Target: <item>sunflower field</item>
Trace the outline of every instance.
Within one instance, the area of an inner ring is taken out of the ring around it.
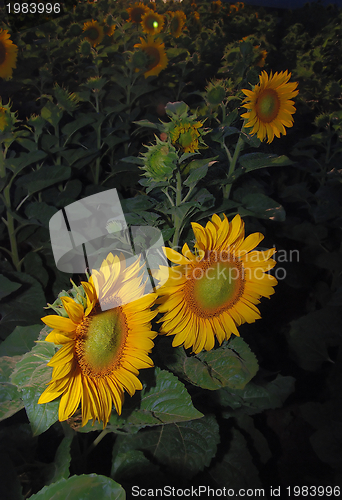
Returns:
[[[154,1],[95,0],[40,3],[34,0],[0,6],[0,447],[0,498],[6,500],[123,500],[127,498],[274,498],[340,497],[342,473],[342,8],[313,2],[293,10],[208,0]]]

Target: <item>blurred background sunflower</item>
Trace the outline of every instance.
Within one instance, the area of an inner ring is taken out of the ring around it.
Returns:
[[[18,47],[10,40],[10,36],[7,30],[0,29],[0,77],[4,79],[12,78],[13,69],[16,68],[16,64],[18,51]]]
[[[100,44],[102,41],[104,37],[104,31],[102,26],[96,21],[93,20],[88,22],[84,23],[83,30],[85,38],[86,38],[93,47]]]
[[[140,44],[135,44],[134,47],[141,50],[147,55],[149,59],[148,70],[144,73],[145,79],[149,76],[157,76],[162,70],[166,68],[168,63],[168,59],[165,51],[165,47],[164,43],[159,43],[158,39],[154,39],[150,34],[147,38],[147,41],[140,37]]]

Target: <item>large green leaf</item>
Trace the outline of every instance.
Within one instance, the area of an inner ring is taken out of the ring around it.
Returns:
[[[267,409],[273,409],[281,407],[289,395],[294,391],[295,379],[290,376],[283,376],[278,374],[276,378],[270,382],[259,383],[252,381],[247,384],[243,389],[238,389],[232,390],[228,388],[223,388],[215,393],[220,404],[224,406],[229,406],[233,410],[224,412],[225,417],[247,414],[251,415],[262,412]]]
[[[44,189],[55,184],[70,178],[71,174],[71,169],[67,166],[60,166],[44,165],[38,170],[26,175],[22,176],[16,184],[23,186],[29,195],[31,195]]]
[[[236,491],[241,488],[257,488],[261,486],[256,467],[253,463],[252,458],[248,450],[247,443],[244,437],[237,429],[233,428],[231,432],[231,438],[228,450],[224,456],[209,472],[211,476],[217,485],[222,488],[234,489]]]
[[[258,364],[255,356],[244,341],[240,337],[236,337],[228,343],[225,343],[220,347],[207,352],[202,352],[194,356],[187,356],[183,348],[179,348],[174,350],[171,355],[165,358],[165,362],[170,369],[193,384],[201,387],[205,389],[214,390],[224,387],[228,387],[232,389],[243,389],[248,382],[254,377],[258,370]]]
[[[334,307],[328,306],[324,308],[310,313],[295,320],[290,323],[290,330],[287,335],[288,340],[292,354],[299,366],[305,370],[314,371],[321,367],[322,363],[326,361],[331,362],[328,351],[328,346],[335,346],[340,344],[342,339],[342,325],[341,316],[339,310]]]
[[[0,300],[5,297],[9,295],[13,292],[20,288],[22,285],[19,283],[13,282],[4,276],[0,274]]]
[[[16,367],[11,377],[11,382],[16,385],[21,392],[25,407],[31,426],[33,435],[38,435],[42,433],[58,420],[58,411],[59,401],[54,401],[44,404],[37,404],[40,396],[46,388],[46,385],[51,379],[52,368],[48,367],[47,363],[55,353],[55,347],[53,343],[43,341],[46,335],[45,331],[40,335],[38,343],[30,352],[26,353]]]
[[[148,426],[156,426],[164,423],[181,422],[200,418],[204,415],[194,408],[190,396],[182,383],[173,375],[166,371],[156,368],[154,372],[151,370],[149,374],[144,373],[142,376],[145,381],[142,392],[138,392],[130,399],[126,399],[121,416],[113,412],[108,425],[108,430],[117,431],[136,432],[141,428]],[[96,427],[89,423],[78,431],[82,432],[88,432],[97,428],[103,428],[99,423]]]
[[[55,455],[54,462],[48,465],[48,471],[46,475],[45,485],[48,485],[56,482],[63,478],[66,479],[68,478],[70,474],[69,469],[71,460],[71,456],[70,452],[73,435],[73,431],[69,427],[70,435],[65,436],[58,447]]]
[[[152,476],[160,478],[161,472],[159,467],[151,462],[144,454],[142,451],[136,450],[133,449],[116,454],[113,461],[111,475],[115,481],[131,481],[133,477],[135,481],[138,485],[144,477],[147,478]]]
[[[170,474],[174,473],[180,475],[190,478],[210,464],[212,459],[216,453],[217,445],[220,441],[219,432],[219,428],[214,416],[208,415],[201,419],[187,422],[181,422],[173,424],[161,425],[152,429],[145,429],[136,434],[128,436],[118,436],[113,450],[114,466],[115,468],[117,454],[121,453],[125,453],[131,450],[138,450],[143,451],[146,456],[151,458],[154,463],[160,464],[166,467]]]
[[[0,358],[0,421],[8,418],[23,408],[24,404],[21,398],[21,394],[20,393],[15,385],[11,384],[10,378],[11,374],[15,368],[16,364],[20,358],[19,356],[13,357],[4,356]]]
[[[282,205],[276,201],[265,195],[261,193],[251,193],[244,196],[242,200],[243,207],[239,207],[238,211],[241,216],[251,215],[260,218],[265,219],[269,219],[277,221],[284,221],[286,217],[285,211]]]
[[[88,475],[84,475],[74,476],[68,479],[61,479],[53,484],[46,486],[37,493],[30,496],[30,500],[98,500],[102,499],[115,500],[125,500],[126,498],[125,492],[121,486],[110,478],[100,475],[90,474]]]
[[[239,157],[239,162],[246,172],[254,170],[268,167],[293,165],[294,162],[290,160],[287,156],[283,155],[279,156],[272,154],[259,153],[255,152],[256,153],[250,153]]]
[[[19,157],[15,158],[8,158],[5,163],[6,167],[10,168],[14,173],[16,175],[27,166],[33,163],[38,163],[48,155],[44,152],[39,150],[37,151],[33,151],[26,153],[22,153]]]
[[[38,339],[39,334],[42,328],[42,324],[38,325],[24,326],[17,326],[14,330],[0,345],[0,356],[16,356],[24,354],[29,351],[35,345],[34,341]]]
[[[46,304],[46,299],[42,287],[38,281],[32,277],[24,273],[16,272],[12,272],[9,276],[11,280],[16,280],[21,286],[18,291],[13,292],[12,296],[0,303],[0,313],[2,317],[0,321],[1,333],[3,339],[12,332],[16,326],[23,325],[30,325],[37,324],[42,316],[43,308]]]

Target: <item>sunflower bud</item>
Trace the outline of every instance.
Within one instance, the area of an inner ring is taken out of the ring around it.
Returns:
[[[112,234],[122,230],[122,224],[116,220],[115,219],[112,219],[108,220],[106,225],[106,229],[109,234]]]
[[[178,160],[178,156],[174,147],[167,142],[161,141],[156,136],[156,144],[152,146],[147,146],[148,150],[146,153],[143,153],[144,166],[142,168],[146,170],[145,175],[154,181],[158,182],[170,179],[177,165]]]
[[[226,94],[224,86],[219,84],[215,85],[210,84],[207,88],[206,96],[205,96],[208,103],[208,104],[212,106],[216,106],[223,102],[225,98]]]
[[[82,29],[80,25],[76,23],[75,23],[70,26],[69,31],[70,36],[74,37],[78,36],[82,33]]]
[[[81,54],[84,56],[89,56],[91,52],[91,46],[89,42],[88,41],[84,41],[81,43],[80,50]]]

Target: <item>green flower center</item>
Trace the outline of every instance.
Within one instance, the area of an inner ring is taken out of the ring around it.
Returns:
[[[224,255],[222,260],[217,262],[210,259],[203,261],[193,269],[190,281],[186,295],[188,296],[188,304],[195,314],[202,317],[216,316],[220,314],[225,310],[230,309],[242,294],[244,287],[243,271],[242,264],[238,261],[225,259]],[[230,254],[226,253],[226,257]]]
[[[278,95],[276,91],[272,89],[266,89],[261,93],[257,99],[256,104],[256,109],[258,117],[264,122],[268,123],[272,121],[277,117],[280,106],[280,103]]]
[[[84,374],[91,376],[99,376],[110,373],[116,366],[120,360],[127,333],[127,328],[124,315],[120,307],[86,317],[79,327],[77,332],[80,336],[76,343],[76,351],[78,355],[79,363]]]
[[[1,64],[5,61],[6,57],[6,49],[5,45],[1,42],[0,43],[0,64]]]

